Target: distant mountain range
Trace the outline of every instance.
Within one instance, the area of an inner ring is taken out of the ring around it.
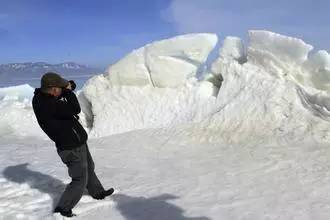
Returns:
[[[42,75],[47,72],[51,71],[56,72],[65,77],[72,79],[79,79],[88,78],[93,75],[102,73],[103,69],[100,68],[90,67],[86,65],[79,64],[72,62],[68,62],[57,64],[51,64],[44,62],[28,62],[24,63],[18,63],[0,64],[0,86],[6,85],[10,85],[26,83],[34,84],[33,81],[39,81]]]
[[[78,64],[73,62],[69,62],[57,64],[51,64],[43,62],[30,62],[26,63],[20,63],[0,64],[0,75],[4,75],[13,77],[39,77],[43,74],[48,71],[54,71],[64,75],[72,74],[74,75],[93,74],[102,72],[102,69],[91,67],[84,65]]]

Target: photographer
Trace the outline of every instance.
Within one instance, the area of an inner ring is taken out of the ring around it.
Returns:
[[[113,188],[105,190],[99,180],[94,171],[94,163],[88,148],[87,143],[88,135],[78,120],[78,114],[82,111],[76,96],[73,91],[76,86],[73,80],[68,81],[64,79],[59,75],[52,72],[48,72],[41,77],[41,88],[36,88],[32,102],[33,108],[38,122],[41,128],[56,145],[57,152],[63,162],[68,168],[68,172],[72,180],[67,186],[60,199],[54,211],[59,213],[64,216],[69,217],[74,216],[72,209],[80,200],[86,187],[91,196],[96,199],[103,199],[114,192]]]

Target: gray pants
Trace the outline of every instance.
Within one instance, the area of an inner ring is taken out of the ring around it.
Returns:
[[[94,163],[88,148],[87,144],[83,144],[83,145],[77,148],[71,150],[67,150],[59,151],[58,153],[62,160],[67,166],[69,175],[72,179],[71,183],[68,184],[59,201],[57,207],[67,210],[71,210],[80,200],[86,188],[91,196],[95,196],[98,192],[105,191],[94,171]]]

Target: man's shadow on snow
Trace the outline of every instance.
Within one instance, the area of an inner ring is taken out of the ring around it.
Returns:
[[[173,200],[179,198],[175,196],[170,194],[165,194],[155,197],[150,198],[140,197],[133,197],[121,194],[115,194],[110,197],[116,202],[116,208],[120,211],[121,215],[127,219],[125,220],[147,220],[145,219],[152,220],[211,220],[206,217],[185,217],[183,214],[184,210],[168,202],[169,200]]]
[[[65,189],[66,185],[62,181],[51,176],[46,174],[31,170],[26,166],[30,165],[27,163],[22,164],[13,166],[9,166],[3,170],[3,174],[6,179],[12,182],[15,182],[20,184],[27,183],[31,188],[36,189],[43,193],[46,193],[50,195],[53,201],[53,206],[57,203],[62,193]]]

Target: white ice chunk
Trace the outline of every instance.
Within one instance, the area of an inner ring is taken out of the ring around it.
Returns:
[[[3,99],[7,99],[22,100],[26,99],[31,100],[32,96],[33,96],[34,88],[27,84],[25,84],[21,85],[8,87],[0,88],[0,100]]]
[[[303,74],[307,77],[305,84],[309,85],[321,90],[328,91],[329,93],[330,85],[330,55],[326,52],[328,51],[321,50],[316,53],[311,55],[307,61],[303,64],[304,71],[307,73]]]
[[[241,39],[237,37],[231,37],[231,36],[225,38],[223,45],[220,49],[220,56],[225,57],[239,61],[243,61],[244,60],[246,55],[243,43]]]
[[[215,46],[217,42],[217,36],[214,34],[188,34],[152,43],[134,51],[115,64],[109,67],[105,74],[105,76],[109,81],[112,86],[117,85],[124,86],[136,86],[151,85],[155,87],[176,87],[182,85],[190,78],[195,76],[200,65],[205,62],[209,54]]]
[[[252,51],[262,52],[259,54],[268,54],[274,57],[283,62],[287,62],[292,63],[290,62],[300,63],[304,62],[307,58],[308,54],[314,47],[306,43],[300,39],[286,36],[279,34],[267,31],[255,30],[256,31],[251,30],[249,33],[249,50]],[[249,58],[262,59],[264,57],[253,57],[258,54],[252,53],[254,54],[249,54]]]
[[[314,68],[330,68],[330,56],[328,52],[324,50],[321,50],[316,53],[310,56],[309,61],[309,65]]]
[[[135,50],[119,61],[113,65],[109,66],[107,70],[105,76],[109,81],[111,85],[129,85],[127,86],[134,85],[139,86],[150,85],[151,83],[148,70],[145,65],[145,47]]]
[[[172,87],[176,87],[181,85],[185,82],[190,78],[195,76],[198,68],[197,65],[175,57],[167,56],[154,56],[150,57],[148,62],[150,71],[151,71],[152,85],[159,88]]]
[[[206,77],[208,81],[212,82],[213,84],[219,88],[220,88],[221,84],[222,84],[223,78],[226,74],[231,74],[227,71],[232,70],[231,65],[241,64],[245,62],[246,62],[246,55],[245,48],[241,39],[237,37],[226,37],[224,41],[222,46],[219,51],[219,56],[217,60],[211,65],[211,75]]]
[[[205,117],[212,107],[205,107],[211,105],[215,100],[214,94],[217,89],[211,83],[205,82],[200,84],[195,77],[197,73],[198,68],[203,65],[212,49],[214,48],[217,42],[217,36],[214,34],[188,34],[152,43],[134,51],[115,64],[109,67],[105,74],[93,77],[84,85],[83,92],[79,98],[82,104],[82,109],[85,114],[84,124],[91,128],[91,136],[101,136],[138,129],[157,127],[165,127],[171,125],[193,121],[197,121]]]

